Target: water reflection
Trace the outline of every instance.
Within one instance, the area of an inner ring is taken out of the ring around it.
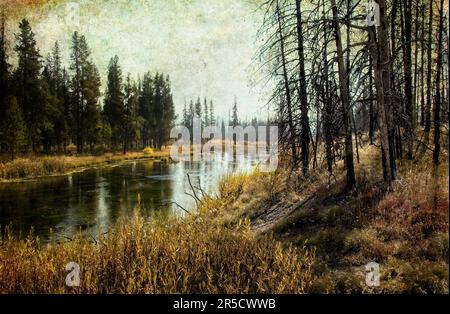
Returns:
[[[142,161],[126,163],[119,166],[91,169],[80,173],[64,176],[47,178],[36,181],[0,184],[0,224],[4,226],[12,222],[15,232],[25,235],[33,226],[35,234],[44,238],[48,237],[50,228],[58,234],[70,236],[79,230],[105,231],[120,217],[131,215],[140,198],[142,212],[147,218],[153,215],[164,216],[185,214],[174,203],[182,204],[185,208],[192,208],[195,203],[191,196],[184,192],[191,192],[186,174],[189,174],[193,185],[200,185],[206,191],[214,192],[220,177],[229,172],[249,171],[254,163],[243,156],[231,156],[225,154],[217,155],[213,161],[168,163],[153,161]]]

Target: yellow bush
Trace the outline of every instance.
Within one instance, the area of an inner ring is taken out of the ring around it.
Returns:
[[[77,149],[76,145],[72,144],[69,144],[67,147],[67,151],[70,153],[76,153]]]
[[[232,201],[236,199],[242,192],[245,184],[247,181],[249,175],[242,173],[240,174],[233,174],[224,176],[219,183],[219,187],[218,187],[220,199],[221,198],[225,200]]]
[[[154,150],[152,148],[148,147],[146,147],[145,149],[144,147],[143,153],[146,155],[150,155],[154,154]]]

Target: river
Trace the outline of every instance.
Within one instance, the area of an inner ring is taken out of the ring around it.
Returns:
[[[128,162],[114,166],[108,166],[88,169],[82,172],[62,176],[41,178],[31,181],[0,184],[0,223],[2,227],[12,223],[14,234],[22,236],[27,235],[33,228],[33,233],[47,240],[51,229],[58,237],[65,236],[70,237],[78,231],[103,232],[115,223],[118,218],[131,215],[140,197],[141,213],[147,218],[186,214],[175,203],[181,204],[183,207],[193,209],[195,204],[194,199],[185,192],[192,194],[187,175],[188,173],[194,186],[200,186],[206,191],[215,192],[220,178],[226,174],[236,172],[248,172],[255,163],[244,157],[233,158],[226,154],[217,156],[215,161],[166,163],[160,161],[148,160]]]

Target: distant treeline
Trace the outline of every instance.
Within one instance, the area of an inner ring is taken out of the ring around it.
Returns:
[[[65,152],[70,147],[78,153],[91,152],[99,148],[113,150],[119,149],[125,152],[129,149],[149,146],[160,148],[168,139],[170,131],[176,117],[168,75],[146,73],[142,79],[134,80],[128,75],[123,79],[118,57],[111,58],[108,69],[108,80],[104,98],[104,106],[101,105],[101,85],[99,72],[90,55],[90,50],[85,37],[77,32],[72,33],[70,64],[67,68],[62,63],[59,45],[57,41],[51,51],[44,59],[40,54],[30,23],[25,19],[19,23],[19,29],[13,49],[17,58],[17,65],[14,69],[8,62],[8,52],[5,34],[5,18],[2,16],[0,27],[0,145],[3,152],[9,151],[13,159],[16,151],[49,152]]]
[[[245,129],[247,126],[251,126],[255,127],[256,137],[258,134],[258,126],[268,126],[276,122],[260,118],[253,117],[250,119],[239,119],[237,100],[235,96],[234,102],[226,124],[224,117],[215,116],[214,111],[214,104],[212,100],[207,100],[205,97],[202,102],[200,97],[197,97],[196,101],[190,100],[189,105],[184,105],[182,116],[180,121],[182,125],[188,128],[192,139],[193,135],[193,120],[195,116],[200,119],[202,133],[204,128],[210,126],[217,126],[221,131],[222,139],[224,139],[227,133],[229,127],[241,126]]]

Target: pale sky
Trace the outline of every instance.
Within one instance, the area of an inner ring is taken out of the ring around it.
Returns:
[[[133,75],[142,74],[148,70],[152,72],[161,71],[170,75],[177,113],[180,114],[185,100],[195,99],[199,96],[214,100],[217,115],[227,118],[235,95],[238,99],[239,113],[242,118],[258,115],[266,117],[265,105],[268,95],[262,93],[262,88],[252,84],[260,78],[254,76],[254,58],[258,45],[256,33],[262,21],[262,13],[257,10],[259,0],[102,0],[54,1],[49,4],[25,9],[15,19],[14,23],[8,26],[16,33],[18,19],[25,17],[29,19],[40,49],[41,55],[45,56],[49,52],[55,41],[59,41],[63,53],[64,63],[68,65],[70,41],[72,33],[76,30],[85,35],[92,52],[92,57],[102,76],[102,94],[104,90],[107,66],[110,58],[117,53],[124,75],[129,72]]]

